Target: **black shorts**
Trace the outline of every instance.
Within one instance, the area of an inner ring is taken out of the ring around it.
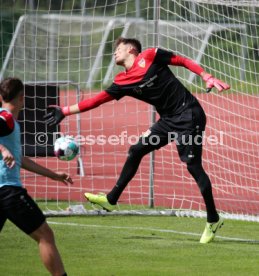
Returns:
[[[0,187],[0,232],[3,227],[6,220],[8,219],[24,232],[27,234],[30,234],[39,228],[45,221],[45,217],[41,210],[32,198],[28,195],[27,190],[21,187],[10,186],[6,185],[7,186]]]
[[[154,144],[153,147],[154,149],[158,149],[174,141],[176,144],[178,152],[180,159],[184,162],[189,163],[193,161],[201,162],[202,148],[202,139],[203,133],[205,129],[206,123],[206,116],[201,106],[197,103],[184,111],[181,114],[168,116],[162,116],[150,129],[149,135],[145,137],[145,140]]]

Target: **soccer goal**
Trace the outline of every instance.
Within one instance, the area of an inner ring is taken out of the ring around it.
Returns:
[[[177,76],[200,101],[207,114],[207,125],[203,157],[203,164],[211,179],[217,208],[226,217],[241,219],[259,220],[259,137],[258,132],[259,122],[259,6],[258,1],[248,0],[235,1],[175,0],[152,0],[146,1],[127,0],[123,1],[75,1],[55,9],[42,3],[35,7],[25,6],[22,10],[19,20],[10,19],[15,26],[3,59],[0,75],[1,79],[9,75],[19,77],[25,82],[36,85],[40,82],[46,85],[55,83],[59,90],[59,104],[73,104],[83,99],[89,98],[110,85],[119,68],[114,65],[113,56],[113,44],[118,36],[135,37],[141,41],[144,49],[148,47],[160,47],[193,59],[204,67],[207,71],[231,85],[230,91],[222,93],[215,92],[205,94],[205,85],[200,78],[182,68],[170,67]],[[58,161],[55,157],[39,157],[35,155],[35,159],[56,170],[67,170],[74,179],[74,185],[69,187],[24,172],[24,184],[33,197],[44,202],[47,212],[53,214],[59,213],[68,214],[78,213],[87,214],[100,213],[100,211],[91,211],[83,196],[84,192],[109,192],[118,178],[126,157],[129,146],[137,140],[138,136],[147,130],[155,118],[152,108],[131,98],[125,98],[118,102],[111,102],[103,105],[94,110],[80,114],[80,118],[75,116],[67,117],[60,126],[64,133],[70,135],[79,135],[82,141],[80,155],[80,171],[76,160],[66,163]],[[198,188],[179,159],[173,143],[144,158],[136,175],[124,192],[119,201],[119,210],[112,214],[167,214],[204,216],[205,207]],[[76,94],[71,82],[80,88]],[[4,29],[2,36],[10,34]],[[37,124],[36,117],[32,123]]]

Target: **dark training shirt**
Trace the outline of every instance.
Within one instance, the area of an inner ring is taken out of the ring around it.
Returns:
[[[168,67],[170,64],[173,53],[159,48],[149,48],[138,55],[135,60],[132,67],[127,71],[121,72],[117,74],[112,85],[104,90],[117,100],[118,100],[125,96],[130,96],[155,106],[156,109],[160,116],[179,114],[189,106],[197,101],[195,97],[191,94],[175,76]]]

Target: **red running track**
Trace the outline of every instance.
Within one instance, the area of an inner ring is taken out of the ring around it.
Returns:
[[[206,136],[215,141],[212,145],[207,141],[204,146],[203,159],[203,164],[211,179],[216,203],[219,210],[235,213],[259,214],[259,159],[258,155],[259,149],[259,136],[258,132],[259,126],[259,102],[258,97],[248,95],[220,94],[197,94],[199,99],[207,115],[207,123]],[[59,161],[55,158],[37,158],[37,161],[54,169],[69,171],[75,181],[74,185],[68,188],[61,184],[38,177],[26,173],[24,181],[26,187],[35,198],[45,198],[57,200],[69,200],[84,201],[83,193],[87,191],[92,192],[108,192],[116,182],[126,157],[129,146],[128,141],[132,142],[143,132],[147,130],[150,124],[150,106],[130,98],[125,98],[118,103],[112,102],[103,105],[94,110],[81,114],[81,135],[88,138],[93,136],[100,139],[100,135],[107,140],[110,135],[117,135],[121,139],[123,131],[127,131],[127,136],[122,145],[112,145],[108,142],[104,145],[82,145],[81,150],[85,176],[81,178],[77,173],[77,161],[65,162]],[[162,206],[166,208],[190,208],[196,210],[204,210],[204,205],[197,186],[185,169],[185,164],[180,162],[174,144],[171,144],[155,152],[154,196],[155,206]],[[149,155],[143,159],[137,174],[128,186],[121,197],[120,202],[143,205],[148,206],[149,184]],[[70,116],[63,121],[62,130],[67,134],[76,135],[77,116]],[[69,95],[69,104],[75,103],[74,95]],[[215,145],[217,139],[220,144]]]

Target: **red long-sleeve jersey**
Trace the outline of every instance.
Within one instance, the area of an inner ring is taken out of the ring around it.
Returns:
[[[114,99],[118,100],[125,96],[130,96],[151,104],[155,106],[160,115],[167,114],[175,114],[180,112],[190,104],[196,101],[195,97],[185,88],[168,67],[167,65],[182,66],[199,75],[204,71],[204,69],[191,60],[162,49],[156,48],[149,48],[141,53],[137,56],[132,67],[127,71],[117,74],[112,85],[104,91],[101,92],[93,98],[82,101],[78,105],[81,112],[94,108],[104,103]]]

